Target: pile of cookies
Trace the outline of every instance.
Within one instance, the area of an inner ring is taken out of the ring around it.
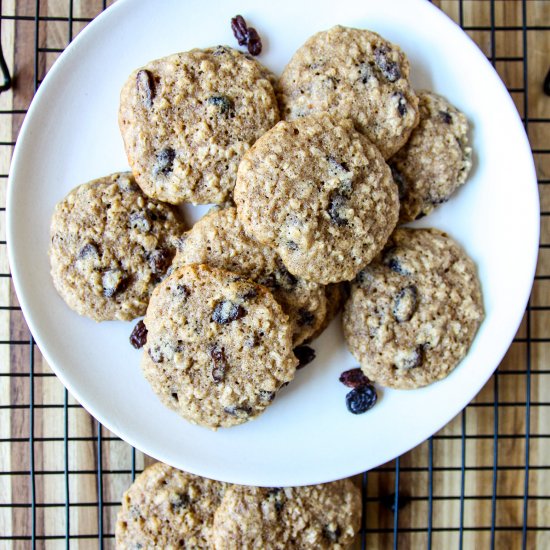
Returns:
[[[348,409],[362,413],[376,401],[372,383],[399,388],[415,388],[445,377],[465,355],[483,317],[481,292],[473,262],[449,236],[434,229],[395,228],[428,213],[465,182],[471,166],[467,118],[443,98],[429,91],[414,92],[409,81],[409,62],[400,48],[373,32],[338,26],[312,36],[294,55],[278,79],[250,55],[225,46],[189,51],[150,62],[130,75],[121,93],[119,122],[131,172],[111,175],[75,188],[57,207],[52,220],[50,256],[55,287],[71,308],[96,320],[144,317],[132,335],[133,344],[144,347],[142,371],[161,401],[191,422],[212,428],[234,426],[256,417],[272,403],[281,387],[292,381],[297,367],[313,357],[313,351],[301,346],[317,337],[345,303],[343,323],[346,342],[367,376],[348,395]],[[187,232],[174,206],[185,202],[217,205]]]
[[[116,546],[121,549],[152,548],[183,548],[228,550],[301,548],[320,550],[324,549],[343,550],[351,545],[360,528],[361,506],[360,490],[348,479],[313,486],[278,488],[262,488],[227,484],[192,475],[162,463],[156,463],[143,471],[124,495],[116,526]]]

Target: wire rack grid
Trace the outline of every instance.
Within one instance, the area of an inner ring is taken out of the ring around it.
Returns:
[[[533,292],[518,334],[497,372],[470,405],[447,426],[423,444],[398,459],[356,478],[364,496],[361,535],[356,548],[550,548],[550,402],[547,397],[550,386],[550,151],[547,147],[550,129],[550,84],[549,63],[550,39],[550,2],[542,0],[454,0],[435,2],[473,38],[495,66],[513,98],[530,138],[538,175],[542,210],[540,256]],[[33,96],[49,68],[66,46],[92,19],[113,2],[104,0],[0,0],[0,40],[2,45],[0,101],[0,261],[0,548],[113,548],[115,517],[123,491],[150,459],[123,442],[95,421],[66,391],[45,363],[24,321],[12,284],[6,254],[5,225],[6,182],[10,159],[20,126]]]

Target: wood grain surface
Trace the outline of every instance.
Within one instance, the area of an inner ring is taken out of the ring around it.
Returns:
[[[2,15],[1,37],[4,54],[14,77],[14,89],[0,95],[0,378],[0,549],[30,548],[33,529],[37,548],[98,548],[98,532],[104,532],[103,547],[113,548],[114,523],[122,492],[131,484],[133,468],[140,470],[151,461],[104,429],[68,394],[42,358],[37,347],[30,345],[30,334],[21,313],[11,283],[5,245],[5,212],[7,176],[14,141],[34,92],[36,69],[40,81],[67,43],[105,6],[101,0],[41,0],[39,22],[35,20],[37,0],[4,0],[0,3]],[[550,220],[545,214],[541,220],[541,249],[529,314],[498,371],[469,406],[432,439],[399,458],[399,492],[408,501],[399,511],[399,549],[434,548],[469,548],[522,548],[523,513],[527,513],[526,548],[550,548],[550,343],[550,285],[550,246]],[[491,2],[475,0],[454,1],[436,2],[452,19],[474,29],[467,31],[488,57],[495,56],[497,70],[510,91],[521,115],[529,115],[528,129],[538,173],[542,212],[550,211],[550,155],[543,151],[548,148],[550,132],[550,98],[543,93],[542,84],[550,65],[550,29],[550,1],[526,2],[528,98],[524,96],[523,63],[522,1],[496,1],[493,15],[496,26],[507,30],[477,30],[491,25]],[[367,548],[394,548],[394,515],[386,501],[395,491],[396,465],[393,461],[357,479],[359,486],[364,482],[367,498],[364,519],[367,530]],[[530,379],[530,409],[525,406]],[[36,32],[40,54],[35,61]],[[525,468],[527,455],[529,462],[528,479]],[[498,462],[493,461],[497,444]],[[493,37],[496,51],[490,52]],[[524,499],[526,485],[529,498]]]

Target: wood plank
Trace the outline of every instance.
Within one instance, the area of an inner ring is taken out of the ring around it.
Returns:
[[[15,52],[15,22],[3,22],[1,30],[4,58],[12,71]],[[0,508],[0,533],[13,533],[15,517],[14,508]],[[10,475],[0,476],[0,502],[4,503],[12,501],[14,478]],[[10,445],[3,443],[0,447],[0,472],[12,472],[14,466]],[[12,415],[10,411],[2,411],[0,418],[0,439],[10,439],[12,431]],[[12,116],[2,114],[0,128],[0,141],[12,141]],[[0,147],[0,173],[4,174],[8,173],[11,157],[11,149],[6,147]],[[10,362],[10,346],[1,346],[0,353],[0,373],[5,374],[8,370]],[[13,108],[13,90],[0,94],[0,110],[9,111]],[[10,289],[9,280],[3,279],[0,285],[0,304],[10,304]],[[11,402],[11,389],[9,384],[4,383],[4,377],[0,381],[0,404],[6,404]],[[9,338],[10,330],[10,314],[0,316],[0,331]],[[0,205],[5,206],[6,202],[7,181],[4,177],[0,186]],[[0,257],[0,272],[8,273],[7,259],[4,252]],[[4,10],[15,10],[15,0],[4,1]],[[4,211],[1,216],[2,239],[5,240],[5,224],[6,216]],[[13,542],[7,541],[6,550],[14,548]]]

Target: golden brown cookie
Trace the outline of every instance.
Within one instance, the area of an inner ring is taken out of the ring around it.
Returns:
[[[147,197],[136,184],[131,173],[116,173],[81,185],[73,190],[56,206],[51,222],[51,240],[49,252],[53,282],[58,292],[69,306],[78,313],[98,321],[118,319],[129,320],[144,314],[153,288],[164,276],[175,254],[177,242],[184,229],[172,207]]]
[[[284,550],[288,549],[317,550],[342,550],[348,548],[359,530],[361,513],[361,502],[359,489],[348,479],[320,485],[280,488],[261,488],[234,485],[228,488],[214,518],[214,544],[216,550]]]
[[[118,514],[116,526],[116,549],[127,550],[161,548],[179,548],[199,550],[212,547],[212,526],[214,513],[221,501],[226,485],[222,483],[190,474],[159,462],[144,470],[125,493],[122,500],[122,507]]]
[[[296,276],[323,284],[350,280],[381,250],[396,224],[399,210],[397,187],[393,181],[390,170],[375,146],[361,134],[355,131],[351,121],[340,121],[324,113],[278,124],[257,141],[241,162],[234,194],[238,215],[246,231],[257,240],[275,249],[290,273]]]
[[[284,70],[279,82],[279,92],[282,117],[288,121],[315,113],[326,112],[338,117],[352,119],[356,127],[378,147],[385,158],[392,156],[407,140],[411,131],[418,122],[418,100],[409,82],[409,62],[401,49],[376,33],[366,30],[336,26],[328,30],[313,35],[296,52]]]
[[[279,120],[278,106],[268,71],[252,58],[228,47],[219,46],[202,50],[197,49],[155,60],[131,74],[122,90],[119,114],[119,122],[130,166],[138,183],[148,195],[170,203],[191,202],[195,204],[221,203],[230,198],[234,186],[238,166],[242,156],[255,141]]]
[[[175,270],[154,291],[144,321],[148,331],[142,366],[144,374],[161,401],[191,422],[213,428],[233,426],[248,421],[262,413],[273,401],[280,387],[293,379],[298,361],[292,351],[292,331],[287,317],[270,292],[264,287],[228,271],[201,265],[189,265]]]
[[[344,334],[350,350],[359,362],[364,372],[371,380],[392,388],[415,388],[427,385],[448,375],[467,353],[484,315],[480,286],[475,265],[458,244],[443,232],[435,229],[398,229],[391,237],[385,249],[376,260],[359,273],[356,282],[352,285],[351,296],[344,309],[343,322]]]
[[[404,223],[430,213],[436,206],[448,200],[451,196],[466,180],[472,165],[472,151],[468,144],[469,125],[465,116],[442,97],[430,91],[419,91],[418,95],[420,102],[420,123],[413,131],[407,144],[389,160],[393,175],[399,189],[400,203],[400,222]]]

